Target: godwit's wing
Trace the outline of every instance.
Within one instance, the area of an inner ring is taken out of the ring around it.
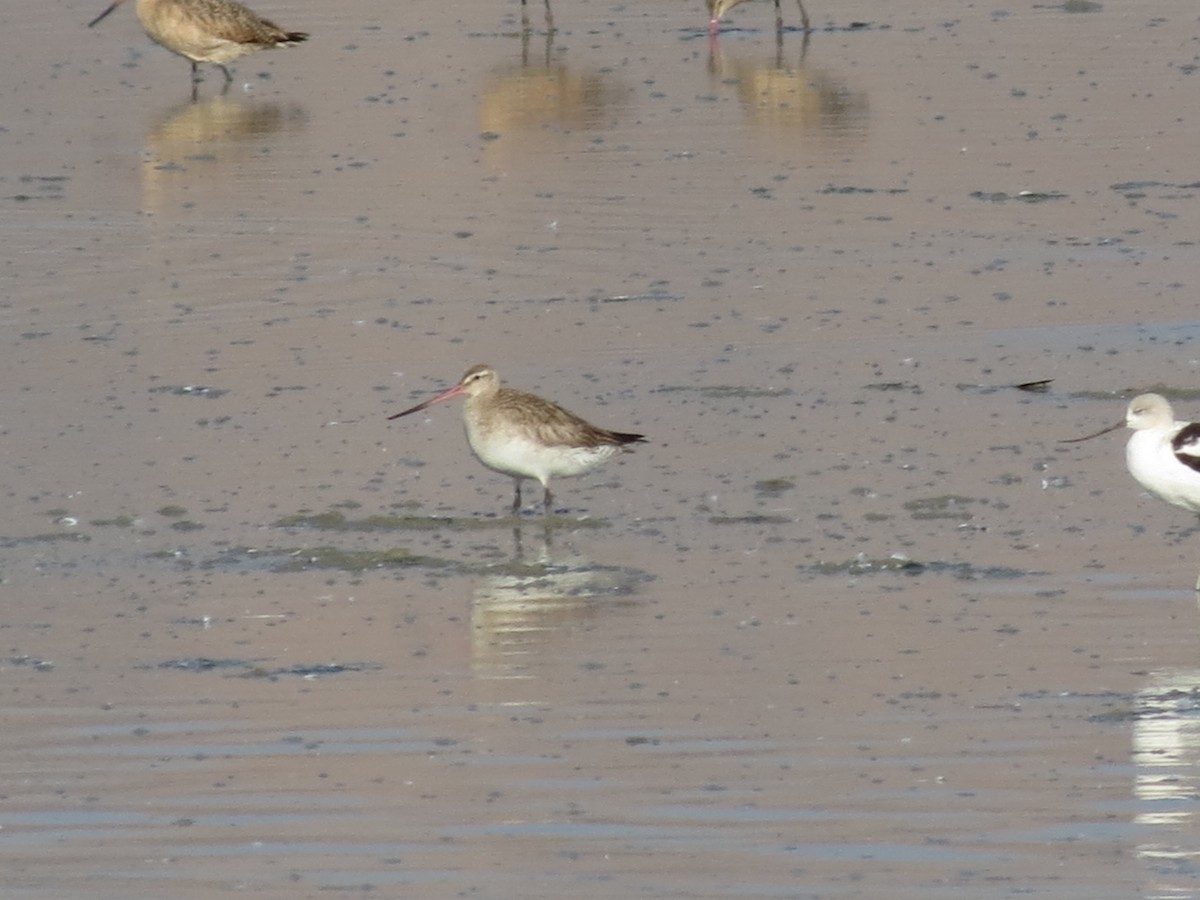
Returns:
[[[518,427],[533,440],[546,447],[562,447],[593,448],[608,445],[617,446],[644,440],[643,436],[606,430],[593,425],[577,415],[551,402],[532,394],[502,387],[488,405],[486,415],[500,418]]]

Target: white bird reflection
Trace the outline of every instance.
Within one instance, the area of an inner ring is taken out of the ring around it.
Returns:
[[[1200,802],[1200,669],[1154,672],[1148,686],[1135,695],[1132,760],[1136,768],[1134,794],[1141,804],[1134,820],[1136,824],[1153,827],[1158,836],[1176,835],[1176,840],[1141,843],[1137,849],[1139,857],[1155,871],[1155,882],[1144,896],[1158,898],[1195,898],[1197,865],[1200,861],[1200,823],[1197,818]]]

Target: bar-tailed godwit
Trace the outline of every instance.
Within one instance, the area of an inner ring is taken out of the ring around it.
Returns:
[[[163,47],[190,60],[192,64],[193,84],[200,79],[198,65],[202,62],[214,64],[223,71],[227,85],[233,79],[225,64],[256,50],[291,45],[302,42],[309,37],[305,32],[288,32],[234,0],[137,0],[136,14],[148,36]],[[88,27],[95,26],[126,0],[115,1],[91,22]]]
[[[548,513],[553,502],[549,484],[551,478],[570,477],[590,471],[624,449],[626,445],[645,441],[643,435],[611,431],[594,426],[578,416],[549,401],[528,393],[501,386],[500,380],[492,367],[480,364],[470,368],[456,385],[429,400],[387,418],[392,420],[423,410],[435,404],[465,395],[464,420],[469,444],[475,456],[489,469],[514,477],[513,514],[519,513],[521,502],[521,480],[535,478],[544,488],[543,507]]]
[[[1098,437],[1126,426],[1134,431],[1126,446],[1126,464],[1129,472],[1145,490],[1169,504],[1200,514],[1200,423],[1177,421],[1169,402],[1160,394],[1146,393],[1136,397],[1129,403],[1124,420],[1087,437],[1068,440],[1062,443],[1073,443]],[[1200,579],[1195,588],[1200,592]]]
[[[710,37],[716,37],[719,27],[720,19],[730,10],[746,0],[706,0],[711,19],[709,27]],[[807,33],[811,31],[811,27],[809,17],[802,0],[797,0],[801,16],[803,30]],[[776,15],[776,27],[778,31],[782,31],[782,14],[780,0],[774,0]]]

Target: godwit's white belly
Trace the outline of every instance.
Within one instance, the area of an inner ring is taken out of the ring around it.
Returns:
[[[1150,429],[1135,431],[1126,446],[1126,459],[1129,472],[1143,488],[1168,503],[1200,514],[1200,473],[1181,462],[1176,456],[1172,444],[1172,439],[1179,428],[1168,431]]]
[[[599,465],[619,451],[619,446],[605,445],[593,447],[579,447],[559,445],[546,445],[517,433],[494,431],[484,434],[468,425],[467,436],[473,453],[486,467],[511,476],[537,479],[544,487],[551,478],[568,477],[582,474]]]

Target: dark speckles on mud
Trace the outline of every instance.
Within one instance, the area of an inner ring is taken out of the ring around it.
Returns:
[[[676,386],[666,386],[656,389],[654,393],[692,392],[704,397],[719,399],[744,399],[769,398],[789,396],[793,393],[791,389],[785,388],[778,389],[743,386],[718,385],[712,386],[678,385]]]

